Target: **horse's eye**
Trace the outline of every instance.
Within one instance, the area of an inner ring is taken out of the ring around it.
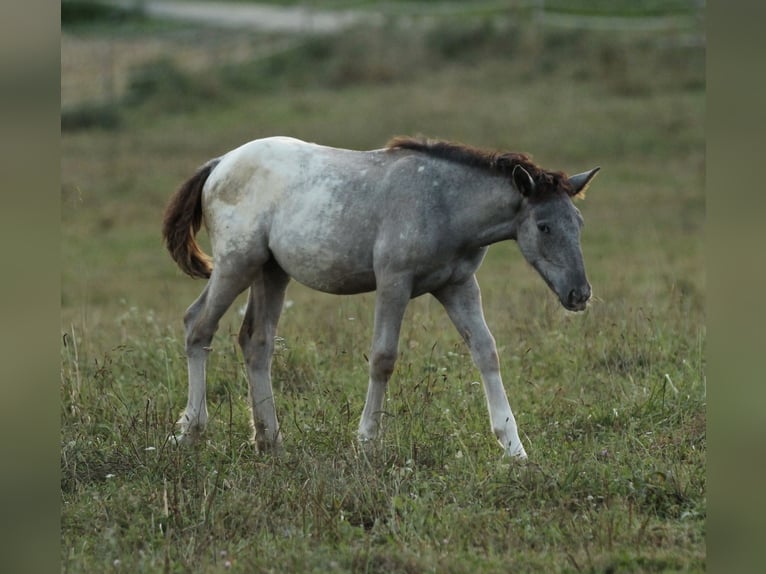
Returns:
[[[538,230],[543,233],[548,234],[550,233],[550,227],[546,224],[541,224],[543,223],[537,225],[538,229]]]

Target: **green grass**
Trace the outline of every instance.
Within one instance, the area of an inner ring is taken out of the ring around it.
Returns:
[[[255,63],[185,78],[201,84],[210,102],[167,110],[176,76],[144,93],[145,101],[120,107],[122,122],[114,131],[86,129],[62,134],[61,558],[64,571],[323,572],[704,571],[706,522],[705,280],[702,249],[704,217],[704,55],[666,36],[588,34],[587,38],[563,33],[506,38],[490,35],[461,60],[426,35],[388,44],[373,31],[361,31],[328,43],[324,55],[307,67],[305,50],[282,56],[280,67]],[[479,274],[487,317],[498,343],[504,380],[531,461],[509,465],[491,435],[478,373],[439,305],[427,296],[411,302],[402,331],[399,361],[388,391],[384,437],[369,451],[358,450],[353,437],[363,405],[374,296],[334,297],[291,284],[274,365],[276,399],[286,445],[281,458],[255,454],[251,445],[244,372],[236,341],[241,299],[222,321],[209,362],[208,393],[211,420],[204,444],[192,449],[173,449],[165,440],[187,398],[181,315],[203,286],[181,275],[160,245],[160,212],[172,191],[202,162],[254,137],[281,134],[352,148],[378,148],[393,134],[416,132],[531,153],[542,166],[573,172],[603,166],[580,208],[587,219],[582,244],[596,300],[585,314],[566,314],[512,243],[493,246]],[[405,62],[388,78],[372,72],[389,60]],[[239,71],[252,75],[235,86],[228,78]]]

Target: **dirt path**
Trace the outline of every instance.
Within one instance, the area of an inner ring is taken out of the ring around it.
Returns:
[[[179,2],[156,0],[118,0],[113,3],[126,7],[142,6],[145,13],[151,17],[190,21],[232,28],[247,28],[258,31],[296,33],[331,33],[340,31],[363,20],[368,22],[376,16],[372,14],[363,12],[345,11],[321,11],[302,6],[281,6],[251,3],[189,1]]]
[[[310,33],[329,33],[338,32],[360,22],[372,23],[384,20],[384,12],[364,10],[320,10],[305,6],[281,6],[257,3],[156,0],[111,0],[115,4],[127,7],[140,6],[151,17],[190,21],[222,27],[303,34]],[[551,12],[544,9],[544,3],[535,14],[535,21],[543,26],[589,30],[634,30],[651,31],[684,29],[702,16],[702,9],[697,10],[697,14],[638,17],[581,15]],[[444,3],[446,4],[405,6],[396,9],[392,14],[411,17],[424,16],[436,17],[450,15],[455,16],[471,10],[468,4]],[[486,10],[495,10],[499,15],[508,16],[509,6],[501,2],[488,0],[470,5],[475,9],[479,4]]]

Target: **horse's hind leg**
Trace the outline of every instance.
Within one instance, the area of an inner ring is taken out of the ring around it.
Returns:
[[[271,259],[258,273],[250,288],[250,295],[245,316],[239,335],[239,341],[247,368],[253,417],[254,437],[258,451],[279,450],[281,443],[281,435],[274,402],[271,380],[271,365],[277,326],[282,308],[289,276]]]
[[[228,273],[223,269],[215,268],[209,281],[199,297],[187,310],[184,317],[188,371],[188,399],[186,407],[177,423],[180,432],[175,438],[180,442],[191,442],[197,439],[206,426],[208,418],[206,403],[206,362],[213,336],[218,328],[219,320],[235,299],[248,286],[249,278],[241,273]]]

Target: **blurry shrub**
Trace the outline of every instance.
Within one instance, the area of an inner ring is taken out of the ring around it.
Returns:
[[[519,21],[508,18],[473,17],[468,19],[449,18],[415,23],[390,22],[382,26],[359,26],[334,36],[318,36],[294,39],[277,47],[271,55],[237,63],[221,63],[201,73],[187,72],[170,56],[149,62],[133,70],[129,78],[127,90],[120,104],[150,113],[184,113],[198,110],[208,105],[220,105],[245,95],[316,88],[339,89],[359,85],[375,85],[408,81],[437,70],[481,65],[490,61],[507,64],[509,73],[519,81],[549,77],[563,81],[589,82],[624,97],[640,97],[663,90],[705,89],[704,37],[692,31],[685,34],[571,30],[540,27],[531,20]],[[118,107],[91,104],[62,112],[62,129],[113,128],[119,125]]]
[[[626,16],[634,16],[641,17],[689,13],[698,10],[700,6],[700,0],[546,0],[545,9],[549,11],[562,12],[585,15]]]
[[[63,109],[61,113],[61,131],[73,131],[85,129],[101,129],[110,130],[118,128],[121,124],[121,116],[117,105],[108,103],[86,103]]]
[[[215,79],[210,75],[191,75],[180,68],[169,58],[165,57],[147,63],[135,69],[130,76],[125,101],[128,106],[143,106],[159,112],[193,111],[211,100],[221,99],[221,91]]]
[[[525,62],[525,77],[552,76],[569,78],[573,81],[586,81],[594,83],[615,94],[627,97],[641,97],[664,91],[705,89],[705,60],[704,39],[691,33],[684,35],[672,31],[665,33],[635,31],[618,33],[611,31],[593,31],[569,29],[546,29],[536,33],[530,31],[522,40],[518,52]]]
[[[605,84],[614,93],[625,96],[635,96],[646,95],[651,88],[652,82],[642,81],[642,69],[634,63],[633,51],[620,44],[600,45],[596,62],[601,73]]]
[[[227,85],[235,88],[259,91],[270,91],[275,89],[304,86],[322,83],[328,64],[333,59],[336,41],[327,37],[314,37],[306,40],[289,49],[283,50],[267,58],[249,63],[226,66],[222,69],[223,78]]]
[[[137,8],[128,8],[112,4],[108,4],[91,0],[62,0],[61,5],[61,23],[62,27],[108,22],[124,22],[130,20],[141,20],[145,17],[142,11]]]
[[[618,95],[629,97],[644,96],[665,91],[705,89],[705,52],[701,45],[688,45],[679,37],[662,37],[638,36],[638,37],[616,41],[603,39],[594,44],[591,56],[588,60],[597,79],[609,90]]]
[[[426,48],[432,56],[441,60],[469,63],[485,57],[493,57],[508,58],[517,49],[520,33],[515,27],[510,29],[506,26],[499,26],[487,17],[478,21],[468,22],[449,20],[432,27],[426,35],[425,40]]]
[[[175,65],[173,61],[168,58],[162,58],[143,65],[135,69],[130,77],[127,94],[127,102],[133,104],[142,104],[150,99],[165,96],[180,96],[191,89],[192,83],[191,79]]]
[[[581,65],[592,65],[591,58],[589,53],[594,41],[594,37],[581,30],[555,29],[548,29],[538,36],[539,45],[537,57],[537,72],[545,74],[561,70],[569,71],[573,76]]]
[[[421,34],[414,34],[410,31],[391,26],[380,29],[374,28],[357,28],[346,33],[341,41],[333,49],[333,59],[328,62],[325,81],[332,87],[340,87],[358,84],[382,84],[405,80],[427,67],[430,62]]]
[[[422,69],[424,62],[422,41],[416,37],[400,32],[359,27],[345,32],[336,38],[326,37],[307,38],[292,48],[281,51],[268,58],[241,64],[223,65],[218,72],[224,86],[237,90],[263,92],[285,89],[316,87],[338,88],[352,85],[388,83],[406,78],[415,70]]]

